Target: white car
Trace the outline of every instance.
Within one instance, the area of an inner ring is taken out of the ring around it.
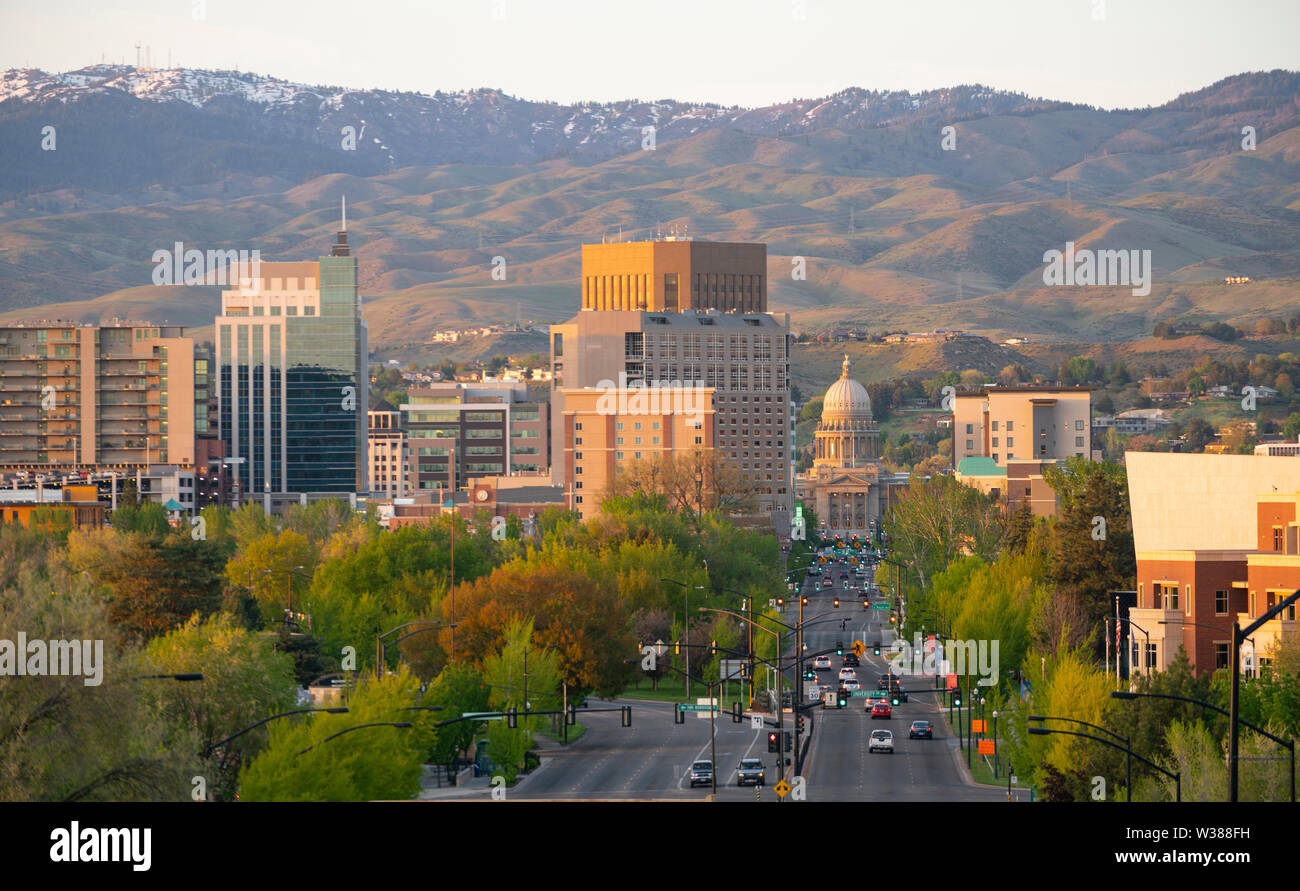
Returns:
[[[859,681],[855,678],[848,678],[841,682],[841,688],[849,692],[857,691],[861,689]]]
[[[856,680],[856,671],[851,668],[841,668],[838,678],[841,682],[850,679]]]
[[[832,662],[829,655],[825,655],[814,658],[813,666],[815,670],[830,670],[832,667]]]
[[[888,751],[890,754],[894,754],[894,745],[892,732],[888,730],[876,730],[871,733],[869,740],[869,752],[873,753],[877,751]]]

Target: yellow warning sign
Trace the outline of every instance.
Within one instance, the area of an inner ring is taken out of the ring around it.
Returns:
[[[773,790],[778,796],[778,798],[783,799],[790,791],[791,787],[783,778],[777,782],[773,788]]]

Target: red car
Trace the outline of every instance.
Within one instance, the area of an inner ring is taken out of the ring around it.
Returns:
[[[892,719],[892,709],[889,703],[885,702],[879,702],[871,707],[871,715],[872,719],[881,718]]]

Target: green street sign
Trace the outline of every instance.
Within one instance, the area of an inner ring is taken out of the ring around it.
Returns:
[[[874,698],[874,694],[878,691],[857,690],[851,692],[852,698]]]
[[[485,712],[466,712],[461,715],[462,718],[479,718],[484,721],[501,720],[505,719],[501,714]]]
[[[710,710],[710,706],[701,704],[690,704],[678,703],[676,708],[680,711],[685,712],[705,712]]]
[[[879,690],[871,690],[869,691],[865,691],[864,695],[868,698],[877,699],[883,699],[887,698],[887,691]]]
[[[870,604],[872,609],[881,610],[888,610],[891,608],[889,602],[878,602]]]

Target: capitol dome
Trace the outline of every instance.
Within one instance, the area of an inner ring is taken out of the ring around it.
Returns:
[[[845,354],[840,378],[828,388],[824,396],[821,418],[814,436],[814,467],[835,467],[844,468],[865,467],[879,458],[879,433],[874,421],[870,398],[864,386],[849,377],[850,360]]]
[[[869,420],[873,418],[870,398],[865,387],[857,381],[849,377],[850,360],[846,354],[843,361],[841,377],[827,389],[823,399],[822,420],[843,419],[864,419]]]

